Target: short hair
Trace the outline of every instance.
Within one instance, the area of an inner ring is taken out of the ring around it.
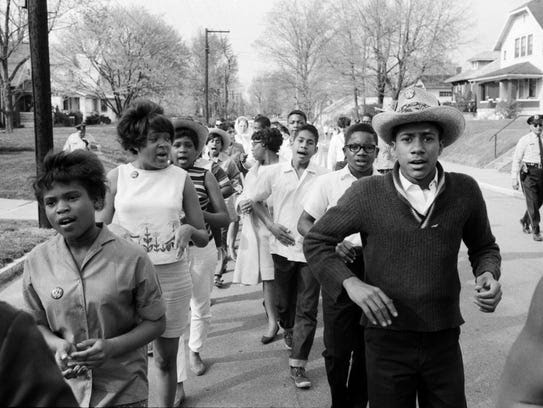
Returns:
[[[313,125],[309,124],[306,124],[304,125],[298,129],[297,134],[298,135],[303,131],[309,131],[315,138],[315,142],[318,143],[319,137],[318,130]]]
[[[256,122],[260,124],[262,128],[269,128],[271,127],[271,123],[269,118],[265,116],[261,115],[257,115],[254,119],[254,122]]]
[[[199,146],[199,137],[196,131],[192,129],[187,127],[180,126],[175,128],[175,132],[174,139],[179,139],[184,137],[188,137],[192,142],[196,150],[197,150],[202,146]]]
[[[273,152],[276,153],[278,152],[283,142],[283,137],[281,133],[278,129],[274,128],[265,128],[256,132],[251,136],[251,140],[261,141],[264,147]]]
[[[118,138],[122,147],[126,150],[136,153],[138,148],[146,146],[148,133],[151,131],[168,133],[170,136],[170,141],[173,141],[174,133],[173,123],[165,116],[163,108],[159,105],[149,100],[136,100],[123,114],[117,126],[117,130]]]
[[[306,122],[307,122],[307,116],[303,111],[295,109],[296,110],[292,110],[287,116],[287,120],[293,115],[298,115],[303,117]]]
[[[107,180],[104,167],[99,158],[92,152],[81,149],[70,152],[61,151],[59,152],[50,152],[45,156],[43,164],[43,173],[37,177],[33,183],[33,188],[35,196],[39,204],[43,206],[43,197],[45,192],[52,189],[54,183],[64,183],[77,182],[85,189],[89,196],[94,202],[103,204],[105,198],[107,187]]]
[[[378,142],[378,137],[376,132],[371,125],[370,125],[366,123],[358,123],[351,126],[350,126],[345,130],[344,135],[345,144],[347,144],[349,140],[353,133],[358,132],[364,132],[372,134],[374,137],[375,143],[377,146]]]
[[[223,141],[223,137],[219,134],[214,132],[210,132],[206,140],[206,145],[211,141],[216,138],[219,138],[221,142],[221,146],[225,145],[224,144]]]
[[[272,128],[276,128],[281,131],[279,132],[285,133],[288,135],[290,135],[290,133],[287,127],[286,127],[278,121],[274,121],[271,125]]]
[[[344,129],[350,126],[351,122],[350,118],[344,116],[340,116],[337,121],[337,126],[340,128]]]

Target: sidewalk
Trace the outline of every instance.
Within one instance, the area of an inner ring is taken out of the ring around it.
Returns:
[[[36,201],[23,200],[19,200],[0,198],[0,219],[28,220],[38,220],[38,209]]]

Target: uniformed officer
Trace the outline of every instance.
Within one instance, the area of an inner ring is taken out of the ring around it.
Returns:
[[[537,241],[543,241],[543,238],[540,233],[540,215],[539,210],[543,203],[543,146],[542,141],[543,119],[543,115],[533,115],[528,118],[527,122],[530,126],[531,132],[521,138],[518,142],[516,146],[513,158],[511,174],[512,178],[512,187],[517,191],[519,187],[519,177],[520,179],[526,200],[527,210],[520,221],[524,232],[527,233],[533,232],[533,239]]]

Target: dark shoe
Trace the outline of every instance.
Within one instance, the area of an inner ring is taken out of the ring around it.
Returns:
[[[201,358],[199,354],[192,351],[190,351],[189,354],[189,363],[191,370],[196,376],[200,376],[204,374],[206,370],[206,367]]]
[[[224,283],[220,275],[215,275],[214,282],[215,287],[220,288],[224,288]]]
[[[533,239],[536,241],[543,241],[543,235],[542,237],[540,233],[534,233],[533,235]]]
[[[290,350],[292,349],[292,345],[293,341],[292,336],[292,332],[290,331],[285,331],[284,334],[284,340],[286,348]]]
[[[307,389],[311,387],[311,382],[307,377],[305,372],[305,368],[301,367],[290,367],[290,375],[291,377],[294,381],[296,387],[299,388],[303,389]]]
[[[520,221],[520,224],[521,222],[523,232],[527,234],[531,233],[531,229],[529,223],[525,222],[522,218]]]
[[[262,336],[261,341],[264,344],[268,344],[274,340],[276,336],[278,331],[279,331],[279,327],[277,325],[273,335],[271,336]]]

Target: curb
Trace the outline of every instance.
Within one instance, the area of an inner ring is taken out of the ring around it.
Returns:
[[[20,276],[23,272],[24,262],[26,258],[26,254],[7,265],[0,269],[0,291],[4,289],[7,285]]]
[[[524,196],[522,192],[507,188],[495,186],[495,185],[490,184],[482,182],[478,182],[479,186],[483,189],[499,193],[506,195],[524,200]]]

